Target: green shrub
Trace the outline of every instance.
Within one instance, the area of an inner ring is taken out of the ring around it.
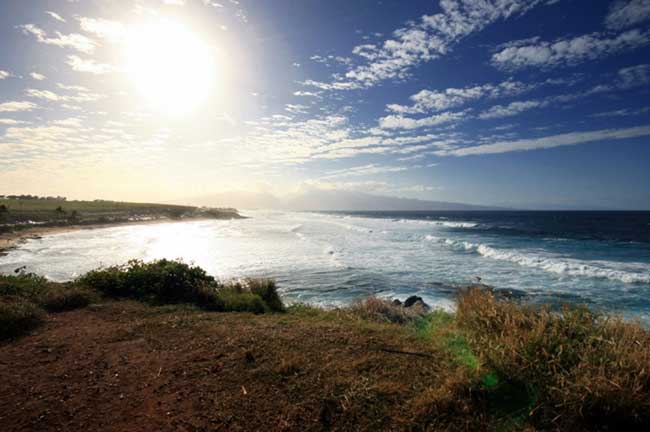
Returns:
[[[124,267],[116,266],[97,269],[89,272],[78,278],[76,282],[82,285],[90,287],[108,296],[115,297],[128,297],[130,293],[125,289],[123,281],[124,277]]]
[[[196,298],[194,302],[196,305],[208,310],[215,311],[225,311],[226,309],[225,303],[223,299],[219,294],[215,286],[207,284],[197,288],[196,294]]]
[[[265,278],[246,278],[245,282],[250,292],[257,295],[262,298],[270,310],[276,312],[281,312],[285,311],[285,307],[278,293],[276,284],[274,280]]]
[[[608,319],[592,312],[584,307],[566,307],[559,313],[543,308],[519,305],[512,302],[497,300],[492,293],[476,288],[461,294],[458,301],[457,319],[459,327],[466,329],[471,346],[482,358],[486,366],[496,372],[501,381],[509,385],[526,388],[531,404],[526,415],[540,427],[567,430],[608,428],[612,431],[618,427],[634,428],[650,422],[650,333],[638,324],[625,322],[619,319]]]
[[[129,261],[126,265],[110,267],[89,272],[78,279],[78,283],[98,290],[107,295],[114,297],[127,297],[163,303],[192,303],[209,310],[220,311],[247,311],[257,313],[268,311],[284,311],[284,306],[280,298],[274,281],[267,279],[245,279],[224,283],[217,281],[200,267],[189,265],[181,261],[164,259],[147,263],[137,260]]]
[[[46,290],[48,282],[45,278],[31,273],[21,273],[14,275],[0,275],[0,296],[19,296],[24,298],[35,299],[42,295],[42,293]]]
[[[219,296],[224,301],[224,311],[239,312],[250,312],[258,314],[267,312],[269,309],[262,298],[259,295],[248,292],[240,292],[230,289],[224,289],[220,291]]]
[[[203,290],[205,286],[215,284],[215,280],[199,267],[186,264],[181,261],[161,259],[150,263],[145,263],[139,260],[133,260],[122,266],[115,266],[92,271],[81,277],[78,282],[96,289],[107,295],[117,297],[129,297],[154,300],[164,303],[195,302],[205,294]]]
[[[31,330],[40,324],[43,318],[43,311],[36,305],[24,299],[17,297],[5,297],[0,300],[0,339],[4,340],[18,336]]]

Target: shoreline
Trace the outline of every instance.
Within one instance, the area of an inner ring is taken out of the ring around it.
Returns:
[[[0,256],[6,256],[11,250],[16,249],[22,244],[31,239],[39,239],[45,236],[84,230],[91,230],[132,225],[145,225],[165,223],[173,223],[188,222],[202,220],[225,220],[207,217],[189,217],[181,219],[161,219],[137,221],[117,221],[105,223],[79,224],[60,226],[51,226],[45,227],[41,226],[37,226],[18,231],[4,233],[0,233]]]

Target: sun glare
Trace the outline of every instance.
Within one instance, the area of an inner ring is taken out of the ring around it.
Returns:
[[[166,113],[181,114],[191,111],[210,95],[215,82],[216,71],[214,50],[191,31],[175,22],[165,19],[136,28],[131,32],[127,45],[126,69],[138,92],[156,108]]]

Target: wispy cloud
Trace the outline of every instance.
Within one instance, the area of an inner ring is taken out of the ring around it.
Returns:
[[[366,176],[371,175],[400,172],[410,169],[406,166],[393,166],[374,164],[366,164],[368,165],[356,166],[340,170],[330,171],[324,176],[319,178],[324,179],[347,177]]]
[[[415,129],[427,127],[433,127],[443,125],[449,123],[461,121],[466,117],[467,111],[463,111],[459,112],[445,112],[418,119],[409,118],[398,115],[390,115],[379,119],[379,127],[383,129]]]
[[[68,34],[66,35],[55,31],[56,37],[51,37],[42,29],[33,24],[28,24],[19,26],[25,34],[27,34],[35,36],[38,42],[49,45],[53,45],[61,47],[68,47],[84,53],[91,53],[95,50],[96,44],[93,40],[83,35],[76,33]]]
[[[29,97],[54,102],[74,102],[78,103],[83,102],[90,102],[98,100],[102,98],[102,96],[97,94],[85,92],[80,92],[74,95],[60,95],[49,90],[27,89],[24,93]]]
[[[107,73],[111,72],[116,69],[111,65],[97,62],[92,59],[83,59],[78,56],[74,55],[69,55],[66,63],[74,70],[78,72],[82,72],[94,74],[98,75]]]
[[[38,107],[36,104],[28,101],[12,101],[8,102],[0,103],[0,112],[11,112],[30,111]]]
[[[39,81],[45,80],[46,79],[45,75],[36,72],[32,72],[29,74],[32,79]]]
[[[650,19],[650,0],[617,0],[611,7],[605,21],[606,26],[611,29],[619,30],[637,25],[649,19]]]
[[[504,141],[481,145],[436,151],[435,154],[439,156],[463,156],[506,153],[511,152],[536,150],[575,145],[606,140],[618,140],[646,136],[650,135],[650,126],[640,126],[631,128],[617,129],[607,129],[585,132],[574,132],[537,138],[515,140],[511,141]]]
[[[0,70],[0,80],[6,79],[7,78],[11,76],[12,75],[8,72],[4,70]]]
[[[482,29],[499,20],[522,14],[541,3],[543,0],[501,0],[497,2],[470,0],[440,0],[441,12],[433,15],[426,15],[417,21],[394,31],[391,39],[387,39],[381,44],[365,44],[356,46],[352,52],[365,63],[352,67],[342,76],[329,83],[310,81],[303,83],[326,90],[346,90],[371,87],[385,80],[406,78],[413,67],[440,57],[448,53],[454,44],[463,38]]]
[[[63,17],[56,13],[51,11],[44,12],[52,18],[60,22],[61,22],[65,23],[66,21]]]
[[[85,17],[78,17],[81,29],[86,32],[111,42],[118,42],[123,41],[127,34],[127,29],[125,25],[120,22],[106,19]]]
[[[567,39],[558,39],[552,42],[542,41],[537,38],[511,42],[492,56],[491,62],[495,67],[506,70],[515,70],[530,67],[549,68],[553,67],[574,65],[584,61],[598,59],[639,48],[650,44],[650,31],[643,31],[636,28],[617,35],[594,33]]]
[[[490,119],[514,116],[522,112],[535,108],[543,107],[549,104],[547,100],[529,100],[527,101],[519,101],[513,102],[507,105],[496,105],[487,110],[480,113],[478,117],[481,119]]]
[[[650,107],[645,107],[638,109],[622,109],[592,114],[591,117],[599,118],[608,117],[623,117],[634,116],[644,114],[650,112]]]
[[[520,81],[508,80],[498,84],[487,84],[472,86],[461,88],[448,88],[444,90],[431,90],[425,89],[409,97],[413,104],[409,106],[394,104],[387,105],[387,110],[401,114],[411,114],[424,113],[430,111],[439,111],[462,105],[468,102],[484,98],[494,98],[517,95],[530,90],[536,86],[533,84],[527,84]]]

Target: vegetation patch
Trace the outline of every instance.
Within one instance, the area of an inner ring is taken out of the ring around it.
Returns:
[[[28,332],[38,326],[42,321],[44,313],[42,309],[37,306],[33,303],[19,297],[4,297],[0,299],[0,340],[10,339]]]
[[[263,313],[269,311],[279,312],[284,310],[284,306],[280,298],[274,281],[266,279],[254,279],[250,278],[224,283],[207,274],[202,268],[176,260],[163,259],[147,263],[135,259],[122,266],[115,266],[91,271],[77,280],[78,284],[93,288],[110,297],[125,298],[133,298],[161,304],[176,303],[191,303],[209,310]]]
[[[407,323],[411,323],[425,316],[427,312],[423,307],[419,306],[405,307],[391,300],[379,298],[374,296],[357,302],[350,306],[349,311],[353,314],[365,319],[378,322],[403,324]]]
[[[530,405],[526,416],[529,421],[543,428],[559,428],[565,430],[614,428],[623,426],[634,429],[650,423],[650,334],[637,323],[625,322],[621,319],[601,316],[584,307],[566,307],[560,312],[553,312],[547,308],[521,305],[508,301],[499,301],[492,293],[478,289],[469,289],[458,298],[457,322],[459,327],[466,330],[470,344],[490,370],[512,391],[524,388]]]

